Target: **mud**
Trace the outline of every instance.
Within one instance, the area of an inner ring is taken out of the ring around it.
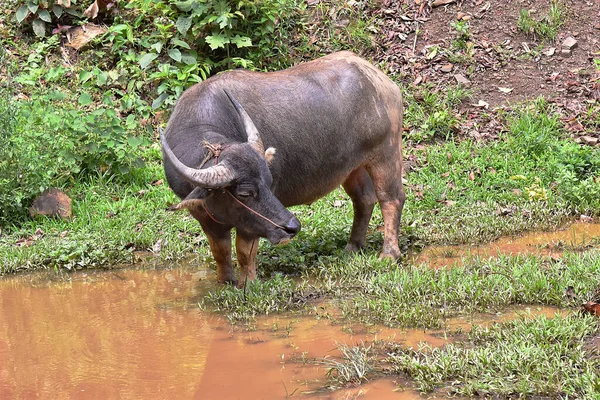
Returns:
[[[322,399],[341,398],[343,391],[335,394],[319,391],[324,385],[327,370],[310,362],[316,358],[336,356],[337,343],[356,344],[380,338],[393,338],[414,346],[424,340],[437,347],[446,341],[419,331],[384,330],[371,327],[339,325],[312,317],[283,316],[258,319],[255,330],[235,329],[222,317],[201,310],[196,303],[206,288],[214,285],[212,273],[185,268],[168,270],[122,270],[111,272],[73,274],[61,278],[33,275],[6,278],[0,281],[0,399],[120,398],[275,399],[291,395]],[[385,398],[383,393],[392,394],[393,382],[373,383],[360,388],[363,398]],[[404,398],[418,398],[414,392],[403,392]]]
[[[422,253],[409,255],[410,262],[414,264],[427,264],[434,268],[439,268],[448,266],[461,265],[467,259],[474,257],[493,258],[503,255],[527,255],[546,256],[558,258],[562,256],[565,251],[575,251],[598,246],[600,242],[600,224],[576,223],[566,229],[552,232],[539,232],[529,233],[522,236],[506,237],[482,246],[438,246],[426,248]]]

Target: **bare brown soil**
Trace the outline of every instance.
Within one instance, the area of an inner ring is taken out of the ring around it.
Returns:
[[[521,9],[530,10],[532,17],[539,20],[548,13],[551,0],[458,0],[444,6],[432,7],[427,0],[381,0],[373,15],[380,31],[375,35],[378,47],[373,57],[404,83],[417,88],[428,83],[441,90],[449,84],[456,84],[460,74],[467,79],[473,94],[472,100],[461,107],[461,112],[471,119],[499,107],[505,108],[520,102],[542,96],[556,104],[568,130],[575,135],[590,135],[598,137],[597,126],[588,127],[581,115],[600,101],[600,75],[593,58],[600,58],[600,1],[564,1],[560,2],[564,15],[564,22],[555,40],[549,40],[518,30],[517,25]],[[450,24],[460,20],[468,23],[470,53],[456,48],[457,31]],[[569,57],[562,54],[562,44],[567,37],[573,37],[577,42]]]

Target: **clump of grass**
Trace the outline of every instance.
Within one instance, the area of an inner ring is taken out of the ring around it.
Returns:
[[[0,275],[25,269],[54,268],[79,269],[105,266],[116,263],[133,261],[133,252],[151,250],[160,241],[154,253],[159,259],[177,259],[192,251],[208,256],[208,246],[198,246],[198,235],[201,231],[199,224],[193,219],[177,213],[166,212],[167,203],[176,201],[176,197],[165,184],[159,181],[163,176],[162,166],[156,160],[153,148],[146,150],[147,167],[130,172],[128,181],[119,181],[108,175],[99,174],[75,182],[66,192],[73,200],[73,220],[63,220],[48,218],[40,218],[6,230],[0,235]]]
[[[551,3],[548,13],[540,19],[538,20],[532,17],[530,11],[525,9],[521,9],[517,25],[518,29],[527,34],[544,39],[554,40],[559,32],[560,28],[564,23],[564,13],[563,6],[556,0]]]
[[[353,346],[342,344],[337,347],[341,354],[341,357],[327,357],[322,359],[316,360],[317,364],[325,366],[328,370],[327,375],[329,379],[328,385],[330,389],[335,389],[346,386],[349,384],[360,384],[367,381],[371,376],[375,374],[376,352],[373,345],[365,345],[363,342],[361,345]]]
[[[247,283],[243,289],[238,289],[231,286],[224,286],[219,288],[215,291],[209,292],[204,298],[204,304],[209,305],[217,311],[224,313],[232,321],[249,321],[253,319],[258,315],[265,315],[298,309],[304,304],[300,290],[290,278],[277,273],[271,279],[265,280],[257,280]]]
[[[460,85],[447,87],[443,95],[430,86],[424,86],[417,92],[408,92],[404,93],[407,106],[405,110],[405,124],[412,128],[409,133],[404,136],[406,140],[418,143],[425,142],[429,142],[435,139],[443,139],[448,140],[453,138],[458,131],[459,123],[459,117],[452,108],[457,105],[470,96],[470,91]]]
[[[434,328],[442,326],[444,319],[457,315],[500,310],[513,304],[537,304],[569,307],[581,304],[588,300],[600,283],[600,256],[595,252],[569,255],[562,260],[554,262],[535,257],[510,257],[506,256],[491,260],[474,259],[464,267],[433,270],[427,266],[394,267],[381,261],[378,268],[360,268],[364,263],[352,260],[349,264],[330,265],[319,273],[321,282],[327,282],[326,276],[331,276],[333,283],[326,287],[338,301],[344,316],[368,323],[381,323],[392,326]],[[576,297],[565,295],[569,286],[573,286]]]
[[[390,368],[392,373],[406,373],[414,380],[418,389],[423,392],[430,392],[438,388],[445,388],[453,395],[495,397],[515,397],[548,396],[552,398],[595,398],[600,391],[600,360],[597,353],[586,350],[585,342],[598,331],[598,323],[594,317],[567,316],[553,318],[521,319],[485,328],[474,326],[464,343],[450,344],[442,348],[406,349],[394,344],[385,362]]]

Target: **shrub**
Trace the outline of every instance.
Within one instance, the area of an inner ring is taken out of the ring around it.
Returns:
[[[136,134],[139,128],[136,122],[130,119],[122,120],[117,116],[115,111],[109,108],[100,108],[90,113],[73,109],[62,93],[51,93],[28,100],[13,100],[8,90],[4,89],[0,96],[0,226],[20,222],[27,214],[27,209],[32,199],[42,191],[53,186],[62,186],[78,175],[101,171],[125,173],[131,168],[144,165],[138,149],[147,142]]]

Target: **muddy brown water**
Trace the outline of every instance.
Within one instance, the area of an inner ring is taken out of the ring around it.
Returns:
[[[253,399],[270,399],[285,398],[287,394],[309,398],[343,398],[344,391],[333,393],[314,392],[324,385],[327,368],[301,361],[336,355],[337,343],[357,344],[395,335],[414,347],[423,340],[435,345],[444,345],[445,340],[420,331],[386,330],[336,324],[311,317],[280,316],[259,318],[255,330],[235,329],[222,317],[200,309],[196,303],[203,291],[215,285],[212,273],[185,268],[155,270],[130,269],[90,273],[80,273],[57,279],[36,275],[25,275],[0,279],[0,399],[140,398]],[[384,399],[387,394],[397,398],[415,398],[415,392],[396,393],[392,380],[382,380],[359,387],[361,398]]]
[[[186,266],[171,269],[130,269],[62,275],[32,274],[0,278],[0,399],[94,399],[123,398],[167,399],[182,398],[207,399],[276,399],[290,396],[311,399],[412,399],[423,398],[409,388],[398,391],[394,379],[377,380],[358,387],[332,392],[319,391],[326,381],[327,367],[304,361],[337,356],[336,345],[366,343],[379,339],[390,339],[414,347],[423,343],[441,347],[449,341],[443,333],[337,324],[326,318],[288,315],[258,318],[254,331],[232,327],[224,317],[201,310],[197,303],[203,293],[216,285],[213,271]],[[577,245],[600,234],[598,227],[573,225],[572,231],[561,231],[560,236],[543,234],[496,242],[485,249],[506,249],[513,243],[524,240],[539,251],[547,251],[538,246],[573,239]],[[521,310],[500,315],[484,315],[448,321],[447,329],[468,328],[473,324],[486,324],[514,317]],[[423,260],[439,266],[439,259],[428,254],[448,253],[448,249],[430,250],[424,251]],[[557,309],[541,307],[528,310],[528,315],[555,315]],[[449,263],[458,260],[458,253],[453,253]],[[488,255],[482,246],[476,250]]]
[[[518,254],[557,257],[561,257],[565,249],[570,250],[575,250],[590,246],[598,247],[600,240],[600,224],[582,223],[575,223],[567,228],[551,232],[532,232],[521,236],[505,237],[485,245],[437,246],[428,247],[423,252],[413,255],[409,258],[413,264],[427,264],[435,268],[462,264],[463,260],[473,257],[493,258],[502,255],[520,255]]]

